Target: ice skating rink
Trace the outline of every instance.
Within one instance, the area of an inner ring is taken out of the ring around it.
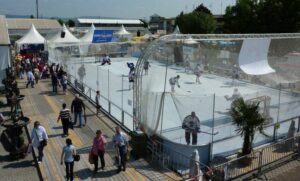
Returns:
[[[142,104],[148,108],[144,115],[143,124],[167,139],[180,144],[185,144],[184,131],[181,127],[184,117],[195,111],[201,122],[201,130],[210,133],[213,131],[218,133],[212,137],[209,133],[198,133],[198,145],[204,145],[210,143],[213,139],[215,143],[213,147],[213,154],[220,154],[232,152],[242,147],[242,137],[231,137],[237,135],[235,128],[231,123],[231,119],[228,112],[231,104],[231,100],[226,100],[225,96],[231,96],[233,92],[234,88],[238,88],[239,93],[247,100],[263,96],[268,96],[271,98],[268,106],[270,117],[270,124],[290,118],[299,115],[300,109],[300,95],[282,90],[281,91],[264,86],[258,85],[243,81],[235,80],[229,77],[223,77],[205,72],[201,75],[200,80],[201,84],[195,84],[196,76],[191,72],[185,72],[184,68],[173,65],[167,67],[167,77],[165,78],[166,65],[162,64],[157,61],[150,60],[149,75],[143,75],[143,91],[142,95],[147,102]],[[94,98],[96,90],[100,90],[102,107],[108,111],[108,99],[113,103],[110,108],[113,116],[120,120],[122,115],[121,109],[125,110],[124,123],[129,129],[133,129],[132,113],[133,107],[133,90],[129,88],[128,76],[129,70],[126,63],[131,62],[136,63],[138,58],[111,58],[112,64],[108,65],[100,66],[100,63],[95,63],[95,57],[88,58],[72,58],[65,63],[68,72],[75,78],[84,82],[88,87],[92,88],[91,95]],[[179,83],[181,88],[175,87],[175,93],[171,93],[171,89],[168,79],[177,75],[180,75]],[[158,103],[164,91],[166,92],[164,102],[163,110],[160,119],[157,121],[157,114],[159,107]],[[254,144],[261,144],[272,138],[256,134]],[[291,122],[281,124],[278,134],[286,134]],[[266,128],[266,133],[272,135],[274,127]]]

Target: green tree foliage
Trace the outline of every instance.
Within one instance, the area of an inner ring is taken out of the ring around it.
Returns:
[[[67,22],[67,25],[70,27],[75,27],[75,22],[73,20],[69,19]]]
[[[224,24],[223,31],[227,33],[277,33],[298,32],[300,29],[300,0],[295,0],[291,1],[287,0],[237,0],[236,5],[227,7],[224,17]]]
[[[61,19],[56,20],[58,21],[60,25],[63,25],[64,23],[65,22]]]
[[[263,134],[266,135],[263,131],[263,127],[265,123],[266,119],[263,116],[259,111],[259,103],[253,103],[245,102],[243,98],[239,98],[235,100],[234,100],[231,106],[230,113],[231,117],[232,115],[233,123],[237,126],[237,130],[236,128],[237,133],[244,137],[244,139],[242,151],[242,155],[246,155],[251,153],[255,132],[258,131]]]
[[[211,11],[206,7],[202,4],[201,4],[193,11],[196,12],[202,12],[212,15]]]
[[[185,34],[189,34],[208,33],[212,33],[215,31],[216,27],[216,21],[209,10],[201,4],[201,5],[196,8],[193,12],[185,14],[182,11],[179,16],[176,17],[176,23],[180,28],[181,32]]]
[[[145,20],[141,19],[140,20],[143,24],[144,29],[145,28],[148,28],[148,24]]]

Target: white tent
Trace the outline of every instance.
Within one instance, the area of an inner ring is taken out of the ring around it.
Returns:
[[[122,25],[120,29],[120,30],[113,34],[120,35],[118,36],[130,35],[130,33],[126,30],[124,26]]]
[[[63,27],[61,31],[60,31],[56,34],[50,39],[48,40],[52,43],[76,43],[80,41],[73,35],[70,32],[64,24]],[[64,35],[62,38],[62,34],[64,33]]]
[[[83,42],[87,42],[90,43],[92,42],[95,28],[94,24],[92,24],[87,33],[81,38],[79,39]]]
[[[18,46],[18,47],[22,45],[23,44],[44,44],[46,40],[45,39],[36,29],[34,25],[32,24],[30,29],[29,30],[23,37],[16,41],[16,43]]]
[[[180,30],[178,26],[177,24],[172,34],[181,34]]]

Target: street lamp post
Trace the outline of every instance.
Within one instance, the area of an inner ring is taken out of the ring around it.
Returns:
[[[39,13],[38,8],[38,0],[36,0],[36,17],[38,20],[39,16],[38,18]]]

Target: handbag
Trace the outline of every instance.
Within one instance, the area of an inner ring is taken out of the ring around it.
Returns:
[[[47,145],[47,140],[45,139],[40,142],[40,143],[43,147]]]
[[[89,162],[90,164],[94,164],[94,161],[92,151],[90,151],[89,156]]]
[[[80,161],[80,155],[78,154],[74,155],[73,154],[74,160],[75,161]]]
[[[74,129],[74,123],[73,125],[72,117],[70,115],[69,118],[68,128],[73,129]]]
[[[27,150],[27,154],[31,153],[32,151],[32,144],[28,144]]]
[[[40,141],[40,144],[43,147],[47,145],[47,139],[44,139],[42,141]],[[37,134],[36,130],[35,131],[36,136],[38,138],[38,134]],[[35,128],[34,128],[35,129]]]

